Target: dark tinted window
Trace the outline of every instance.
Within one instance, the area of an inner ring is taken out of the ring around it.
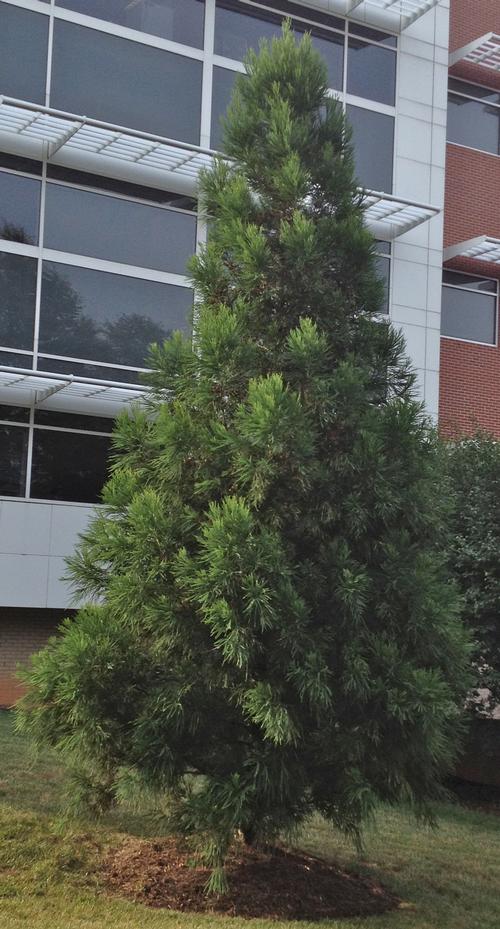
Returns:
[[[475,98],[480,99],[493,104],[500,105],[500,93],[496,90],[482,86],[451,78],[448,85],[450,92],[454,92]]]
[[[0,345],[19,349],[32,350],[35,309],[36,281],[37,263],[36,259],[7,253],[0,253]]]
[[[356,35],[377,42],[378,44],[393,48],[397,48],[397,37],[390,34],[381,32],[377,30],[350,21],[349,26],[349,34]]]
[[[0,40],[1,44],[0,65],[0,82],[1,94],[38,103],[45,103],[48,30],[48,16],[21,9],[1,2],[0,7]]]
[[[46,357],[39,355],[37,366],[38,370],[54,373],[71,374],[78,377],[95,379],[103,381],[108,381],[117,382],[125,384],[135,384],[140,382],[140,373],[134,370],[126,369],[114,368],[102,365],[81,363],[73,360],[64,360],[56,358]]]
[[[25,407],[18,407],[0,404],[0,420],[14,422],[29,423],[30,413],[29,409]]]
[[[197,207],[196,199],[170,191],[152,188],[126,182],[118,179],[53,165],[49,163],[47,167],[47,178],[59,180],[72,184],[120,194],[126,197],[136,198],[158,204],[196,212]]]
[[[396,66],[396,54],[389,49],[350,38],[349,40],[347,66],[347,92],[353,95],[369,99],[390,105],[394,105],[395,101]]]
[[[92,503],[99,501],[101,491],[107,476],[107,460],[111,441],[109,437],[39,429],[35,429],[34,433],[30,496],[34,498]]]
[[[260,39],[269,38],[280,36],[284,16],[277,13],[268,12],[259,8],[239,4],[230,0],[221,0],[217,5],[215,27],[215,53],[241,61],[250,47],[258,50]],[[342,86],[344,45],[343,36],[311,24],[293,20],[294,33],[300,38],[306,31],[311,33],[313,44],[322,55],[328,68],[330,86],[339,90]]]
[[[40,191],[41,187],[40,181],[0,171],[0,238],[37,245],[38,239]]]
[[[369,189],[391,193],[392,189],[394,138],[394,118],[389,116],[354,106],[347,105],[347,114],[353,129],[353,138],[357,176],[361,184]]]
[[[192,291],[188,288],[137,279],[131,277],[44,261],[42,282],[41,315],[39,345],[41,352],[99,361],[142,367],[150,344],[167,338],[174,329],[188,329],[188,316],[192,301]]]
[[[10,367],[15,367],[32,370],[33,365],[32,354],[16,353],[5,351],[0,351],[0,364]]]
[[[238,72],[214,66],[213,71],[212,100],[211,123],[211,147],[215,149],[222,149],[222,138],[223,134],[222,119],[225,115],[229,104]]]
[[[448,141],[478,149],[498,155],[500,151],[500,109],[485,103],[450,94],[448,101],[448,124],[447,135]]]
[[[25,492],[28,434],[28,429],[14,426],[0,425],[0,494],[10,496],[24,496]]]
[[[80,0],[57,0],[57,4],[68,9],[154,35],[171,39],[177,42],[202,48],[203,44],[204,0],[131,0]]]
[[[376,258],[376,265],[378,273],[384,284],[384,288],[385,298],[383,306],[381,308],[381,312],[385,313],[389,313],[390,274],[390,259],[386,257],[378,255]]]
[[[443,283],[468,289],[474,291],[481,291],[496,294],[498,285],[497,281],[490,279],[477,277],[458,272],[445,270],[443,273]]]
[[[443,335],[454,338],[490,344],[494,344],[496,337],[496,327],[497,301],[496,296],[471,290],[448,286],[444,286],[442,293],[442,304],[441,331]]]
[[[40,176],[42,173],[42,163],[31,159],[8,154],[4,152],[0,152],[0,167],[9,168],[18,171],[33,174]]]
[[[196,221],[195,216],[64,186],[48,184],[46,198],[44,243],[46,247],[138,266],[184,274],[186,270],[186,263],[195,250]]]
[[[53,107],[90,116],[112,123],[199,144],[202,64],[198,61],[69,23],[56,21],[55,25],[51,101]]]
[[[115,421],[111,418],[72,413],[66,413],[49,410],[39,409],[35,411],[35,425],[51,426],[61,428],[110,433],[113,429]]]

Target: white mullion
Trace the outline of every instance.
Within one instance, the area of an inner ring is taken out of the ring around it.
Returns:
[[[210,148],[211,132],[212,97],[213,81],[215,26],[216,0],[205,0],[204,41],[204,53],[202,83],[201,115],[200,132],[200,146]]]
[[[47,55],[46,86],[45,89],[45,105],[50,106],[50,92],[52,68],[53,35],[54,33],[54,13],[53,15],[54,8],[52,3],[50,7],[49,18],[48,38]]]
[[[28,433],[28,444],[27,455],[26,474],[25,495],[26,499],[30,497],[31,487],[31,475],[33,455],[34,431],[34,405],[30,409],[30,415]]]
[[[118,363],[98,361],[94,359],[90,359],[51,353],[40,352],[39,357],[48,360],[64,361],[81,364],[89,365],[123,371],[124,373],[131,372],[142,372],[147,373],[149,369],[145,368],[121,365]],[[12,349],[5,349],[10,351]],[[57,374],[58,372],[51,372]],[[62,372],[59,372],[63,376]],[[0,350],[2,350],[1,345]]]
[[[172,272],[167,272],[119,263],[108,260],[46,248],[42,251],[44,260],[105,273],[110,273],[145,281],[167,284],[189,288],[190,283],[186,276]]]
[[[35,258],[35,259],[39,257],[40,250],[39,246],[35,246],[8,240],[9,239],[0,239],[0,252],[20,255],[22,256]]]
[[[381,103],[377,101],[372,101],[366,98],[356,96],[351,94],[345,93],[345,98],[346,104],[354,105],[359,108],[394,117],[397,115],[397,107],[390,105]]]
[[[178,43],[173,40],[154,35],[127,27],[120,24],[96,18],[59,7],[53,9],[55,19],[65,21],[111,35],[118,38],[122,38],[146,46],[155,48],[200,61],[203,61],[203,49]]]
[[[42,178],[40,200],[40,218],[38,246],[39,252],[37,260],[37,276],[35,298],[35,314],[33,338],[33,358],[32,367],[35,371],[37,366],[41,305],[42,273],[42,258],[44,234],[45,215],[46,181],[47,164],[45,161],[42,166]]]
[[[145,199],[130,194],[126,194],[108,189],[93,186],[89,183],[88,185],[78,181],[64,180],[47,176],[47,183],[66,187],[107,197],[135,203],[139,205],[195,217],[195,211],[189,209]],[[137,183],[133,183],[130,185],[139,187],[144,186],[149,190],[155,189]],[[66,170],[71,171],[76,169],[69,168]],[[106,178],[102,175],[98,175],[105,180]],[[0,168],[2,172],[7,169]],[[132,182],[123,182],[125,184]],[[179,197],[183,196],[179,193]]]
[[[313,18],[315,9],[311,8],[311,14],[306,16],[301,12],[293,13],[285,13],[281,10],[276,9],[273,5],[272,0],[267,3],[255,2],[255,0],[239,0],[243,4],[258,9],[262,9],[264,13],[269,12],[273,13],[280,17],[284,20],[290,18],[292,19],[292,23],[302,23],[308,26],[323,28],[327,31],[338,34],[342,31],[338,27],[329,25]],[[326,15],[329,15],[338,19],[344,19],[341,14],[336,14],[332,11],[324,10],[317,10],[318,14],[322,12]],[[300,2],[300,0],[294,0],[294,2]]]
[[[51,7],[51,4],[41,2],[41,0],[0,0],[0,4],[6,3],[10,6],[14,6],[34,12],[44,13],[45,15],[49,15]]]
[[[77,428],[62,426],[44,425],[35,423],[34,428],[40,431],[45,431],[61,433],[62,432],[71,434],[101,436],[101,437],[110,438],[113,432],[103,432],[95,430]],[[76,412],[72,413],[64,411],[48,409],[46,408],[42,411],[47,412],[61,413],[68,416],[75,415],[84,416],[93,414],[87,414]],[[107,418],[102,416],[98,418]],[[114,417],[106,417],[110,419]],[[98,416],[100,414],[94,414]]]
[[[343,60],[343,72],[342,95],[342,101],[344,113],[346,112],[347,84],[348,64],[348,39],[349,35],[348,28],[348,22],[346,18],[345,22],[344,35]]]

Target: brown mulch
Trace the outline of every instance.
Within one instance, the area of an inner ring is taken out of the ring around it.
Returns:
[[[104,866],[104,885],[113,893],[153,907],[182,911],[207,912],[247,918],[257,917],[280,920],[316,920],[380,914],[400,906],[399,899],[380,885],[363,877],[345,872],[325,861],[301,853],[277,849],[266,853],[237,844],[227,862],[228,893],[219,897],[207,897],[204,890],[209,874],[207,869],[194,864],[192,851],[172,838],[149,841],[129,837],[122,845],[109,853]]]

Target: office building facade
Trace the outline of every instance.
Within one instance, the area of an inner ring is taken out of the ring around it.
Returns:
[[[185,271],[187,259],[205,238],[197,217],[196,176],[221,146],[220,121],[247,48],[279,32],[283,17],[290,17],[297,36],[308,30],[327,64],[332,94],[340,98],[352,123],[358,176],[367,193],[366,221],[376,236],[379,267],[387,286],[387,313],[404,334],[418,377],[418,388],[431,417],[438,416],[449,34],[449,0],[311,0],[298,3],[279,0],[103,0],[0,0],[0,706],[16,700],[15,664],[44,642],[73,604],[65,576],[65,560],[91,516],[105,477],[114,415],[141,396],[140,372],[144,369],[148,343],[164,338],[174,329],[188,329],[193,297]]]
[[[498,300],[500,268],[500,4],[495,0],[451,0],[450,57],[445,204],[440,403],[439,417],[442,432],[452,435],[484,430],[500,438],[500,348],[498,342]]]

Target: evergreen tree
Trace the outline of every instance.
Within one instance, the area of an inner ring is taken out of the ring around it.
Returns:
[[[473,661],[474,679],[468,706],[476,716],[489,716],[500,704],[500,443],[491,436],[479,433],[471,437],[466,437],[444,443],[444,460],[449,482],[449,492],[453,505],[450,512],[450,572],[455,575],[458,587],[463,597],[463,617],[474,642]]]
[[[384,290],[374,271],[374,242],[363,224],[364,202],[356,186],[350,137],[340,105],[328,95],[326,69],[307,36],[298,47],[288,28],[282,38],[247,56],[247,77],[239,78],[225,129],[226,160],[219,160],[201,180],[201,201],[210,223],[209,244],[191,265],[198,301],[194,343],[179,333],[153,351],[149,407],[121,417],[114,437],[116,459],[101,511],[88,530],[70,567],[78,592],[93,600],[33,662],[20,720],[40,741],[49,740],[108,794],[119,793],[126,775],[170,793],[177,828],[203,837],[206,857],[214,869],[211,889],[222,887],[224,857],[236,830],[248,841],[269,841],[315,811],[354,836],[377,802],[408,800],[420,811],[438,794],[440,778],[455,759],[468,649],[457,616],[457,595],[443,573],[440,499],[434,437],[413,394],[413,379],[400,335],[378,317]]]

